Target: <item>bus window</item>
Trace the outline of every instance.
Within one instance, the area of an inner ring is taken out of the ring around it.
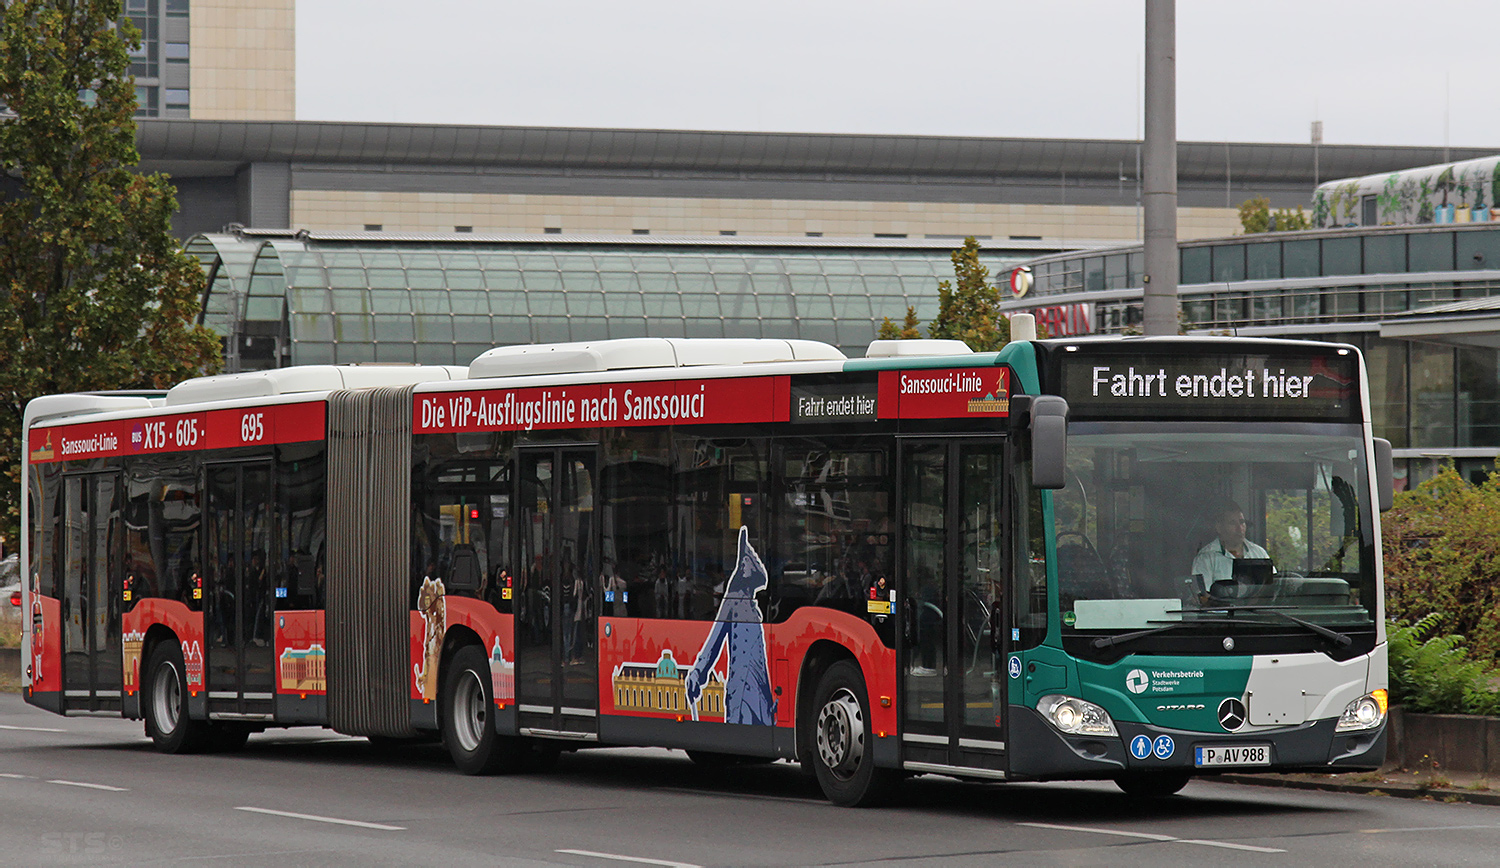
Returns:
[[[659,617],[705,620],[715,619],[728,575],[734,568],[740,527],[748,528],[751,543],[765,558],[766,552],[764,481],[769,466],[766,441],[748,438],[728,440],[688,438],[677,441],[675,474],[676,506],[674,517],[677,561],[661,557],[652,566],[656,574],[652,587],[652,611]],[[766,568],[775,574],[775,569],[768,560]]]
[[[1243,628],[1268,632],[1284,629],[1285,620],[1269,613],[1273,609],[1319,625],[1374,632],[1374,574],[1368,553],[1374,547],[1368,528],[1363,449],[1358,425],[1226,427],[1222,430],[1158,425],[1082,425],[1070,440],[1067,487],[1053,495],[1059,601],[1064,637],[1148,629],[1171,621],[1222,618],[1226,607],[1256,609]],[[1192,632],[1176,630],[1130,643],[1131,650],[1150,650],[1155,643],[1178,641]]]
[[[286,602],[277,602],[280,609],[315,609],[323,607],[326,567],[322,562],[326,531],[323,492],[326,484],[324,454],[321,446],[296,445],[278,447],[278,475],[276,517],[282,574],[287,592]]]
[[[871,593],[888,604],[893,585],[892,562],[894,546],[889,517],[891,502],[888,453],[884,447],[854,438],[824,441],[801,438],[779,445],[780,486],[776,506],[775,552],[783,567],[773,591],[774,620],[783,620],[799,606],[811,604],[845,611],[863,619],[869,617]],[[882,625],[887,619],[883,614],[874,620]]]
[[[515,574],[509,562],[510,540],[514,519],[511,507],[510,464],[504,461],[475,459],[437,463],[426,470],[422,486],[423,502],[419,505],[421,520],[416,523],[412,555],[421,572],[413,577],[413,593],[428,577],[442,579],[445,594],[481,598],[505,613],[512,611]]]
[[[601,477],[604,498],[603,541],[603,613],[618,617],[667,617],[670,553],[670,538],[673,480],[670,451],[665,445],[664,431],[626,429],[610,442]],[[656,594],[657,580],[661,578],[662,594]]]

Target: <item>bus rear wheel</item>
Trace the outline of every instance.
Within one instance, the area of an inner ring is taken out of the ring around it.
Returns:
[[[894,793],[901,779],[898,770],[876,768],[873,755],[873,738],[869,728],[869,706],[865,684],[859,667],[853,661],[843,660],[831,665],[819,679],[808,717],[802,724],[812,732],[810,760],[817,780],[826,797],[835,804],[846,807],[871,806],[885,803]]]
[[[1115,778],[1116,785],[1127,794],[1138,798],[1151,799],[1164,798],[1175,794],[1184,788],[1192,777],[1188,772],[1136,772],[1123,774]]]
[[[470,645],[459,650],[449,662],[443,689],[443,739],[457,767],[466,774],[479,775],[513,771],[518,761],[517,739],[500,735],[496,732],[493,717],[495,708],[488,659],[478,646]]]
[[[198,752],[208,747],[212,733],[207,721],[194,720],[189,716],[184,660],[180,646],[174,641],[162,641],[154,647],[148,659],[145,681],[145,729],[158,751],[170,754]]]

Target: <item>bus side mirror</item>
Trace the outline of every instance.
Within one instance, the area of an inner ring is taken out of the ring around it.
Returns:
[[[1388,440],[1374,437],[1375,481],[1379,510],[1383,512],[1392,508],[1394,500],[1394,466],[1392,444]]]
[[[1033,398],[1030,410],[1030,424],[1032,455],[1032,485],[1040,489],[1062,489],[1065,485],[1068,404],[1064,399],[1057,396],[1041,395]]]

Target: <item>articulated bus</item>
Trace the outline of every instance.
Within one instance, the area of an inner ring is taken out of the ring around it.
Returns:
[[[960,342],[878,341],[863,360],[811,341],[642,339],[493,349],[463,367],[303,367],[193,379],[161,394],[47,395],[26,407],[24,698],[52,712],[137,718],[162,752],[233,749],[264,728],[314,724],[388,743],[439,738],[465,773],[543,768],[561,752],[601,746],[673,747],[706,765],[796,760],[838,805],[874,804],[908,775],[937,774],[976,780],[1112,779],[1130,794],[1171,795],[1193,776],[1235,771],[1352,771],[1378,768],[1384,758],[1387,677],[1377,508],[1390,500],[1390,445],[1372,439],[1362,356],[1348,345],[1245,339],[1016,340],[998,353],[971,353]]]

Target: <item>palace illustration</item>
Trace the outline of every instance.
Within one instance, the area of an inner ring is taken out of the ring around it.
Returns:
[[[280,656],[280,689],[284,692],[306,693],[311,692],[322,692],[326,690],[326,655],[322,645],[314,643],[307,649],[286,648]]]
[[[656,663],[626,662],[617,666],[612,678],[616,711],[646,712],[668,714],[688,714],[690,710],[687,700],[685,680],[688,669],[679,667],[670,649],[664,649]],[[724,683],[716,671],[710,670],[708,683],[704,685],[699,701],[698,719],[722,719],[724,715]]]

